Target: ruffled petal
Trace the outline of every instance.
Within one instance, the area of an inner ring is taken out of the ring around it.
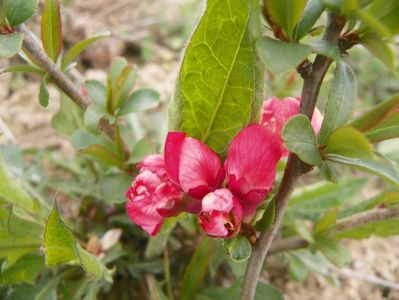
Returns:
[[[272,187],[275,178],[277,162],[281,157],[281,147],[277,137],[272,132],[261,125],[253,124],[242,130],[233,140],[230,146],[225,164],[225,168],[228,176],[230,191],[240,200],[244,210],[244,215],[247,215],[246,206],[253,207],[259,205],[264,199]]]
[[[202,203],[202,211],[205,212],[209,212],[215,210],[227,213],[231,211],[233,207],[233,196],[231,192],[227,189],[218,189],[213,192],[208,194],[203,198]]]
[[[140,167],[140,172],[147,170],[157,175],[162,178],[166,178],[167,174],[167,173],[163,156],[158,154],[155,154],[147,156],[138,164],[139,169]]]

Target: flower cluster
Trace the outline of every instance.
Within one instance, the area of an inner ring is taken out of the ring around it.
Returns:
[[[141,227],[152,236],[157,234],[165,218],[175,216],[184,211],[197,215],[199,224],[207,235],[215,237],[232,237],[239,233],[242,222],[248,223],[252,221],[257,208],[263,201],[271,189],[275,178],[277,163],[282,156],[289,152],[284,149],[281,137],[281,131],[286,121],[299,110],[299,100],[292,98],[287,98],[282,101],[272,97],[264,102],[261,124],[253,124],[241,130],[230,144],[224,164],[220,160],[219,156],[199,140],[187,136],[181,132],[169,132],[165,143],[164,156],[158,155],[151,155],[145,158],[138,166],[140,171],[126,195],[129,200],[126,206],[127,212],[133,222]],[[319,119],[313,122],[315,132],[320,129]]]

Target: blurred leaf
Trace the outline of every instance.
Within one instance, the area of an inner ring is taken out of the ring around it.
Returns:
[[[374,155],[372,146],[366,137],[359,131],[351,127],[342,127],[337,130],[331,134],[327,142],[325,150],[324,150],[326,154],[335,154],[349,157],[358,158],[372,159]]]
[[[36,11],[38,6],[39,0],[4,0],[3,5],[4,10],[5,8],[5,15],[7,19],[8,23],[12,28],[23,23],[33,16]]]
[[[321,174],[326,180],[331,182],[336,183],[338,182],[338,176],[336,168],[335,168],[333,163],[323,160],[321,164],[319,165],[319,169]]]
[[[147,275],[146,277],[149,290],[150,297],[148,298],[151,300],[168,300],[168,298],[164,293],[161,288],[161,287],[160,283],[156,280],[155,276],[151,275]]]
[[[301,282],[305,280],[308,276],[309,274],[309,270],[304,263],[295,256],[294,256],[289,253],[287,255],[289,263],[289,273],[292,278],[296,281]]]
[[[102,163],[109,166],[116,166],[122,169],[123,169],[123,162],[120,157],[119,157],[114,153],[108,149],[100,145],[93,144],[79,151],[80,154],[91,159],[93,159]]]
[[[125,174],[110,174],[102,177],[98,184],[98,188],[101,195],[108,202],[126,202],[126,193],[129,187],[131,186],[133,179],[132,177]]]
[[[289,119],[289,120],[285,125],[282,132],[282,138],[283,138],[285,147],[291,152],[296,154],[301,160],[310,165],[318,165],[321,163],[321,159],[318,147],[317,140],[316,136],[311,124],[310,120],[306,116],[302,114],[298,114]]]
[[[382,141],[399,137],[399,110],[392,113],[391,114],[387,119],[373,128],[369,131],[365,133],[366,138],[369,140],[373,143]]]
[[[262,217],[255,225],[255,230],[260,231],[265,231],[269,230],[272,226],[274,222],[275,219],[276,209],[275,201],[272,199],[268,205]]]
[[[365,10],[357,10],[356,13],[357,18],[361,20],[363,24],[358,28],[358,31],[360,35],[367,33],[371,31],[383,37],[391,37],[392,34],[388,27],[380,20]]]
[[[255,5],[259,8],[258,1],[230,0],[222,1],[210,0],[203,16],[188,45],[182,65],[175,92],[175,98],[170,107],[169,124],[177,126],[168,130],[181,131],[204,142],[217,152],[221,153],[226,149],[227,145],[240,129],[246,125],[251,118],[251,107],[257,104],[262,86],[258,84],[258,75],[255,54],[251,43],[255,33],[260,27],[260,22],[254,19],[259,18],[259,14],[251,16],[251,8],[254,4],[253,11],[257,11]],[[258,115],[258,110],[252,110]],[[252,31],[252,37],[248,33]]]
[[[296,258],[302,263],[311,271],[318,273],[324,276],[329,276],[331,271],[330,272],[331,265],[329,261],[319,252],[317,252],[307,249],[302,249],[300,250],[290,251],[290,254]]]
[[[304,221],[298,220],[297,219],[294,223],[294,230],[304,239],[310,244],[314,244],[315,241],[312,234]]]
[[[136,79],[136,69],[131,66],[126,66],[122,71],[118,77],[113,88],[112,93],[111,101],[107,103],[107,107],[109,112],[114,112],[124,105],[127,99],[129,94],[132,89]]]
[[[339,268],[348,267],[351,261],[351,255],[348,249],[342,245],[340,241],[319,237],[316,241],[316,248],[332,263]]]
[[[330,183],[318,183],[307,186],[303,188],[297,189],[290,201],[284,220],[285,222],[289,221],[293,221],[300,218],[315,220],[319,219],[322,214],[328,209],[338,207],[344,203],[349,202],[351,198],[359,192],[366,183],[368,179],[360,178],[355,179],[345,179],[336,184]]]
[[[391,113],[395,111],[399,106],[399,94],[396,94],[389,99],[375,106],[370,110],[357,118],[348,125],[362,131],[366,131],[371,129],[379,124],[388,118]]]
[[[301,19],[307,0],[269,0],[265,2],[267,12],[270,14],[272,21],[276,23],[279,27],[283,28],[289,39],[291,40],[293,36],[293,32],[297,22]]]
[[[227,253],[233,261],[237,262],[241,262],[245,261],[250,257],[252,249],[251,245],[246,237],[245,237],[241,235],[237,235],[236,237],[232,238],[228,238],[224,239],[224,246],[227,252]]]
[[[109,80],[113,90],[115,88],[117,79],[120,75],[123,70],[127,65],[128,63],[126,59],[121,57],[117,57],[112,63],[109,72]]]
[[[21,33],[13,33],[11,34],[0,34],[0,58],[4,57],[8,58],[13,56],[18,53],[22,45],[23,39],[23,34]]]
[[[267,68],[271,71],[277,73],[284,73],[291,70],[295,68],[305,59],[313,52],[309,46],[300,44],[292,43],[288,43],[277,40],[267,37],[263,37],[257,41],[257,48],[261,59]]]
[[[15,66],[11,66],[1,69],[0,70],[0,74],[12,72],[11,73],[23,72],[21,73],[35,73],[43,76],[43,75],[47,74],[38,67],[31,65],[13,65]]]
[[[339,212],[338,208],[332,208],[334,209],[327,210],[325,214],[316,223],[313,231],[315,235],[317,235],[324,232],[328,230],[334,225],[336,220],[338,216],[338,212]]]
[[[79,151],[84,149],[90,146],[91,145],[98,144],[112,152],[116,151],[114,146],[108,138],[102,135],[98,135],[92,134],[82,129],[77,129],[73,134],[71,138],[71,143],[74,149]]]
[[[197,247],[188,265],[185,270],[183,277],[182,282],[180,293],[180,300],[191,300],[198,290],[207,272],[208,266],[214,252],[215,248],[215,243],[213,239],[206,237],[204,237]]]
[[[98,124],[101,119],[102,118],[107,115],[107,112],[105,108],[101,106],[94,103],[93,103],[85,110],[84,115],[84,124],[88,130],[95,133],[98,132]]]
[[[337,239],[338,238],[364,239],[366,239],[373,235],[376,236],[386,237],[399,235],[399,219],[390,219],[381,221],[368,223],[367,224],[344,231],[341,231],[336,234]]]
[[[334,154],[326,154],[325,159],[333,162],[338,163],[357,168],[367,171],[374,174],[378,176],[384,180],[393,184],[399,187],[399,175],[394,165],[387,160],[379,157],[374,160],[348,157],[340,155]]]
[[[47,107],[49,104],[50,95],[48,89],[47,85],[48,85],[50,78],[50,77],[46,75],[46,76],[43,77],[40,87],[39,96],[39,102],[42,107]]]
[[[172,231],[176,225],[178,220],[178,218],[167,218],[164,222],[162,226],[161,230],[156,236],[149,239],[145,252],[144,256],[147,258],[153,258],[163,253],[169,238]]]
[[[353,104],[356,98],[356,80],[353,72],[348,65],[343,62],[337,62],[337,66],[335,72],[334,77],[330,91],[329,98],[326,107],[323,121],[319,136],[319,143],[324,144],[327,140],[330,134],[338,128],[346,124],[352,114],[353,108]]]
[[[92,37],[88,38],[82,41],[81,41],[72,47],[62,60],[61,69],[65,70],[70,63],[78,56],[88,47],[97,41],[106,37],[107,37],[111,36],[109,32],[108,32]]]
[[[77,104],[70,100],[67,96],[63,95],[61,98],[61,105],[59,110],[53,118],[51,122],[53,128],[65,136],[69,137],[79,128],[84,127],[83,120],[83,113],[81,109],[77,105]]]
[[[397,64],[396,54],[389,44],[377,35],[375,34],[366,34],[361,37],[360,42],[370,53],[378,59],[390,70],[394,72]]]
[[[144,159],[147,155],[154,154],[157,150],[155,144],[151,141],[145,138],[143,138],[136,143],[130,156],[128,163],[137,163]]]
[[[94,103],[104,107],[106,106],[106,88],[102,82],[95,80],[88,80],[85,82],[85,86],[89,96]]]
[[[128,114],[134,112],[138,112],[147,110],[159,106],[160,97],[159,93],[152,89],[141,89],[136,91],[129,96],[124,104],[118,112],[119,116]]]
[[[62,41],[62,26],[61,15],[60,11],[61,9],[59,0],[45,0],[44,10],[41,22],[41,36],[44,50],[53,62],[57,62],[58,57],[62,49],[63,42]]]
[[[34,284],[35,279],[44,267],[44,261],[43,257],[36,254],[28,254],[19,258],[13,265],[6,269],[0,271],[0,284],[6,285],[15,284],[20,284],[25,282],[27,283]]]
[[[323,11],[324,11],[324,7],[320,0],[309,0],[306,4],[303,15],[301,19],[296,26],[294,35],[294,39],[298,41],[299,40],[307,34],[312,28],[320,17]]]
[[[320,54],[324,56],[328,57],[334,60],[339,61],[341,58],[341,51],[337,43],[332,43],[328,41],[322,40],[315,40],[317,41],[312,41],[309,45],[314,53]]]

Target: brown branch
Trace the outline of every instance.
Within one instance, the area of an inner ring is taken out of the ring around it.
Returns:
[[[284,214],[288,204],[288,201],[294,189],[298,178],[310,170],[310,166],[303,163],[294,155],[290,154],[284,174],[278,191],[273,200],[276,204],[276,217],[274,225],[269,231],[263,232],[253,248],[251,256],[248,263],[240,296],[240,300],[252,300],[255,294],[257,283],[259,279],[263,264],[272,242],[280,226]],[[321,55],[317,55],[310,72],[303,74],[304,80],[300,112],[311,118],[313,114],[322,82],[327,71],[332,61],[331,59]],[[338,43],[339,37],[345,22],[341,17],[330,15],[325,34],[323,38],[326,41],[332,43]]]
[[[46,72],[50,75],[54,83],[74,102],[80,107],[84,110],[88,107],[90,103],[89,100],[84,97],[69,78],[66,76],[56,64],[52,62],[37,42],[28,28],[24,24],[17,26],[16,30],[24,34],[23,48],[29,55],[34,61],[37,64]]]

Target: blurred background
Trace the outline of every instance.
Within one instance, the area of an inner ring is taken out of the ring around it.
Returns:
[[[109,66],[115,57],[122,56],[139,67],[136,88],[151,87],[161,94],[161,106],[148,112],[132,114],[126,120],[133,129],[132,142],[148,138],[155,151],[160,151],[167,128],[166,107],[173,95],[174,85],[184,47],[203,10],[202,0],[113,0],[79,1],[63,1],[63,31],[65,48],[83,39],[105,31],[110,31],[112,35],[88,48],[80,58],[76,70],[71,74],[78,85],[88,79],[95,79],[105,83]],[[53,117],[60,111],[61,96],[54,87],[50,88],[50,105],[46,108],[41,107],[37,100],[41,80],[32,75],[14,74],[2,74],[0,78],[0,128],[3,133],[0,137],[2,155],[11,169],[45,194],[54,196],[56,192],[62,214],[69,220],[80,220],[95,215],[82,191],[88,188],[84,183],[70,181],[59,168],[73,158],[75,151],[66,137],[52,127]],[[337,273],[334,277],[324,276],[320,266],[312,266],[315,271],[302,282],[292,280],[285,260],[277,255],[268,259],[268,271],[264,278],[282,290],[288,300],[300,299],[304,300],[329,299],[356,300],[399,299],[399,277],[399,237],[372,237],[368,239],[344,241],[352,254],[351,269],[368,276],[358,279],[356,274]],[[398,79],[364,49],[356,47],[351,49],[348,61],[358,77],[358,100],[355,111],[359,113],[399,91]],[[266,98],[273,95],[281,97],[299,95],[303,80],[293,72],[279,77],[269,74],[266,83]],[[380,182],[372,180],[366,184],[355,188],[348,187],[353,203],[375,195]],[[381,152],[394,159],[399,159],[399,145],[398,140],[380,144]],[[329,73],[323,87],[319,104],[322,110],[332,77]],[[39,33],[40,13],[29,21],[28,26],[34,33]],[[372,283],[376,277],[394,284],[389,288]],[[0,59],[0,68],[18,62],[18,57],[11,60]],[[187,235],[182,246],[193,247],[192,236]],[[91,228],[91,233],[95,236],[96,228]],[[147,241],[142,238],[139,242],[143,244]]]

